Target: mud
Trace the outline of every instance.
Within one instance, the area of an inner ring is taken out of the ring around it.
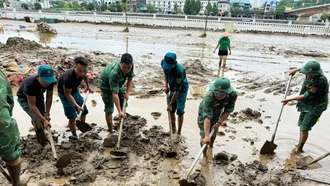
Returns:
[[[39,33],[46,34],[57,34],[57,31],[49,25],[48,24],[44,22],[39,22],[41,23],[37,23],[37,31],[39,31]]]
[[[34,135],[30,135],[21,138],[22,156],[24,164],[23,168],[23,172],[33,175],[34,179],[40,180],[47,177],[57,178],[57,179],[69,177],[68,183],[78,185],[94,182],[98,175],[103,175],[107,178],[122,181],[126,181],[132,177],[139,169],[151,169],[153,174],[157,174],[162,171],[162,167],[159,167],[159,163],[164,161],[166,152],[170,151],[169,133],[163,131],[163,128],[159,126],[154,126],[149,129],[145,129],[146,123],[146,119],[137,116],[126,114],[123,130],[122,139],[122,150],[129,156],[125,159],[121,160],[115,160],[111,158],[109,153],[105,147],[113,147],[117,140],[117,136],[115,135],[108,137],[102,143],[102,137],[98,134],[106,129],[94,127],[92,131],[80,134],[78,139],[70,138],[70,134],[53,131],[53,137],[56,143],[56,149],[58,157],[64,157],[64,159],[71,159],[71,163],[66,167],[67,162],[58,160],[57,162],[53,159],[52,152],[44,150],[38,144]],[[174,158],[178,159],[181,158],[187,154],[185,141],[182,137],[176,144],[177,156]],[[119,124],[119,119],[115,118],[114,128],[118,130]],[[137,165],[135,165],[139,161],[144,162]],[[48,168],[44,170],[45,165]]]
[[[234,124],[241,123],[247,121],[255,121],[261,124],[263,123],[263,120],[259,118],[261,118],[262,113],[256,110],[252,110],[251,108],[247,108],[238,112],[236,111],[230,114],[230,117],[228,118],[228,122],[230,122]]]

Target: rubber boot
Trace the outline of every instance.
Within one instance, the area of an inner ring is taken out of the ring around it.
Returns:
[[[34,119],[33,122],[34,127],[36,134],[37,139],[40,144],[44,147],[48,144],[49,144],[49,142],[46,136],[44,131],[43,122],[39,119]]]
[[[15,166],[11,166],[7,165],[7,168],[10,175],[12,181],[12,185],[15,186],[20,186],[20,177],[21,163],[19,163]]]

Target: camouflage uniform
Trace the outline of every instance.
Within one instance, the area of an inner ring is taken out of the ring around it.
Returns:
[[[300,131],[305,132],[311,130],[311,129],[316,123],[318,119],[321,115],[327,108],[328,102],[328,94],[329,86],[327,78],[322,74],[318,76],[316,76],[312,79],[308,79],[308,78],[305,79],[300,92],[300,95],[304,95],[305,99],[299,101],[297,107],[299,112],[301,112],[298,123],[299,128],[300,126]]]
[[[100,77],[100,87],[102,94],[101,94],[103,102],[104,102],[105,106],[104,112],[109,115],[111,115],[114,111],[114,103],[112,95],[112,93],[117,93],[119,97],[121,106],[123,103],[124,96],[126,92],[123,86],[126,80],[129,79],[133,78],[135,75],[133,71],[134,67],[134,65],[132,68],[130,72],[125,75],[121,70],[120,67],[120,60],[118,60],[110,64],[103,70],[102,71]]]
[[[16,121],[12,116],[12,112],[14,104],[13,96],[11,87],[4,73],[0,70],[0,158],[7,162],[15,161],[17,159],[21,156],[21,149],[19,144],[20,140],[19,136],[19,132]]]

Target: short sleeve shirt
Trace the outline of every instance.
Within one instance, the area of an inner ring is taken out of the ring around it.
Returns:
[[[102,70],[100,77],[100,90],[101,88],[102,92],[109,93],[114,93],[118,94],[121,88],[123,88],[123,86],[126,80],[135,77],[134,70],[134,65],[133,65],[131,70],[129,73],[125,74],[121,71],[120,66],[120,60],[116,60],[116,61],[106,66],[106,68]]]
[[[168,83],[172,92],[176,91],[181,92],[186,92],[188,89],[188,80],[186,76],[186,73],[182,65],[178,63],[177,63],[176,67],[171,70],[167,70],[163,69],[165,75],[168,81]],[[161,63],[161,67],[163,62],[163,60]]]
[[[208,91],[206,95],[199,105],[198,116],[198,121],[199,123],[203,123],[205,118],[209,118],[211,121],[211,125],[215,124],[219,119],[219,118],[222,113],[222,109],[223,111],[224,112],[233,112],[235,107],[235,105],[237,98],[237,93],[234,91],[226,96],[223,100],[218,100],[215,96],[213,92],[209,91]]]
[[[313,111],[314,112],[321,112],[327,109],[328,102],[329,84],[327,78],[323,75],[318,76],[314,77],[314,79],[310,79],[306,78],[304,81],[303,85],[300,92],[300,95],[304,95],[305,99],[299,101],[297,107],[298,107],[298,111],[305,112]]]
[[[228,50],[228,48],[230,44],[230,39],[228,38],[221,37],[223,38],[220,38],[218,42],[220,45],[219,50],[223,50],[224,51]]]
[[[71,68],[65,72],[60,76],[58,84],[58,92],[64,94],[64,88],[71,89],[71,94],[73,94],[78,91],[78,87],[79,87],[83,79],[84,78],[79,77],[78,79],[76,76],[76,72],[75,74],[74,68]]]
[[[52,83],[45,88],[38,82],[36,75],[32,75],[25,78],[24,79],[21,84],[17,93],[17,96],[20,98],[27,98],[27,96],[36,96],[36,100],[39,100],[44,98],[44,94],[46,90],[49,91],[53,91],[53,88],[55,83]]]

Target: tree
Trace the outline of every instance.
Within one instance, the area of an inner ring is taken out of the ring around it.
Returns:
[[[321,20],[326,21],[326,20],[329,16],[329,14],[325,13],[323,13],[320,18]]]
[[[34,5],[34,9],[37,10],[41,10],[42,8],[40,3],[35,3]]]
[[[196,9],[197,13],[195,14],[198,14],[200,12],[201,8],[201,4],[200,0],[197,0],[196,3]]]
[[[80,5],[77,1],[73,1],[72,4],[72,8],[75,10],[80,10]]]
[[[243,14],[243,10],[241,8],[237,7],[236,7],[232,9],[232,15],[233,17],[237,17],[238,15],[242,15]]]
[[[22,3],[21,5],[21,9],[22,8],[26,10],[28,10],[28,4],[26,3]]]
[[[217,15],[217,14],[219,10],[216,3],[213,3],[213,5],[211,11],[213,14],[213,15]]]
[[[121,4],[116,4],[117,8],[116,6],[117,12],[122,12],[123,10],[121,6]]]
[[[149,13],[153,13],[155,10],[155,6],[149,2],[150,3],[146,4],[146,8],[147,8]]]
[[[102,3],[100,8],[102,12],[103,11],[106,11],[107,9],[107,5],[104,3]]]
[[[243,13],[244,16],[247,17],[252,17],[252,11],[250,9],[246,9]]]
[[[191,13],[191,9],[190,11],[191,5],[191,0],[185,0],[184,9],[184,13],[188,15],[192,14]]]
[[[87,7],[87,10],[92,11],[95,9],[95,4],[93,3],[89,3]]]
[[[176,13],[178,10],[178,5],[176,1],[174,4],[174,7],[173,9]]]
[[[128,25],[127,17],[128,5],[128,0],[121,0],[121,5],[123,12],[124,10],[125,16],[125,24],[126,28],[122,31],[126,32],[129,32]]]
[[[212,6],[210,2],[209,1],[209,0],[208,1],[208,3],[205,10],[205,15],[209,15],[212,10]]]
[[[283,16],[285,12],[285,9],[287,9],[283,6],[279,6],[281,7],[277,7],[275,11],[276,17],[279,19],[281,19]]]
[[[69,9],[67,8],[69,8],[69,4],[68,3],[64,3],[63,8]]]
[[[84,11],[87,10],[88,4],[84,2],[80,4],[81,11],[82,10]]]

